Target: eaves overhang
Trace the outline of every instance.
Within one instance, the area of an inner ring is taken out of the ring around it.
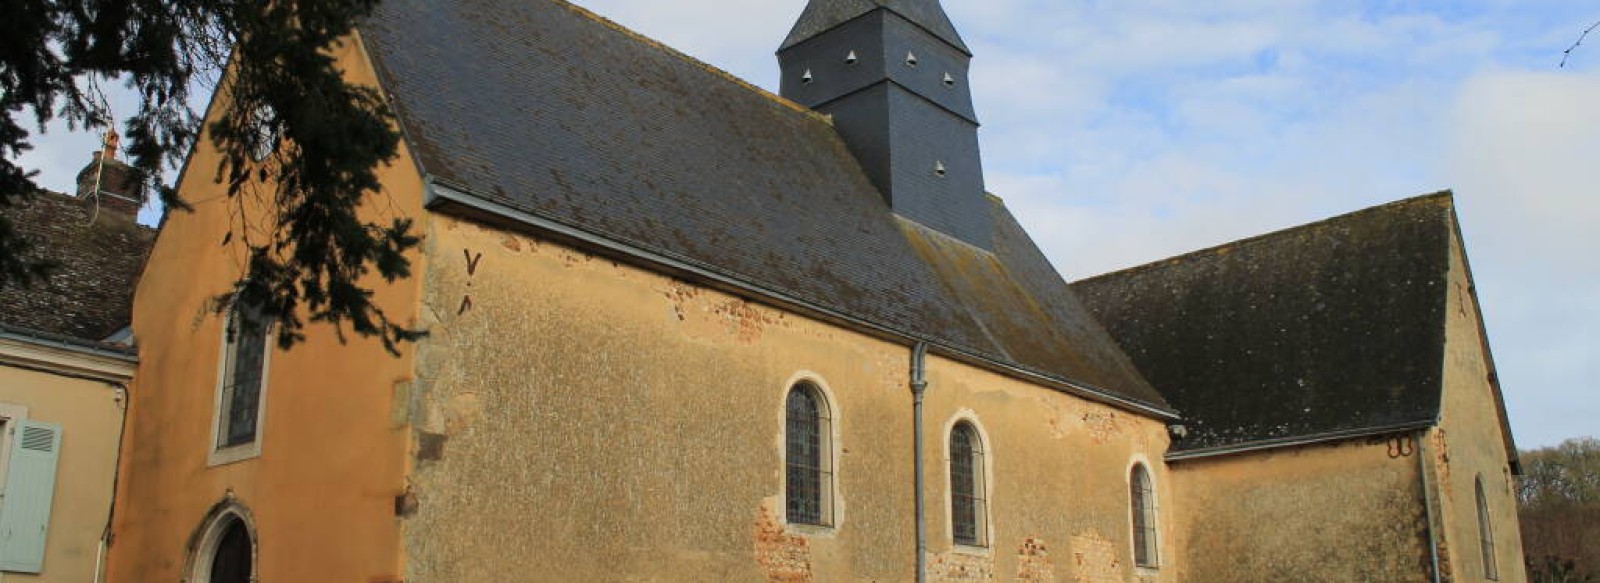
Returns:
[[[43,373],[120,384],[127,383],[132,377],[138,363],[137,356],[128,350],[0,325],[0,367],[16,367]]]
[[[694,259],[658,250],[644,249],[630,243],[501,204],[434,176],[426,176],[425,203],[426,209],[494,226],[538,234],[577,248],[639,267],[668,274],[685,280],[847,328],[882,340],[908,345],[926,342],[934,354],[1016,379],[1037,384],[1074,396],[1166,422],[1178,421],[1180,417],[1176,410],[1119,396],[1093,385],[1017,364],[1003,361],[935,340],[926,335],[868,320],[770,288]]]
[[[1229,456],[1264,451],[1330,443],[1338,441],[1383,436],[1432,428],[1438,424],[1438,420],[1424,420],[1376,427],[1355,429],[1310,435],[1288,437],[1276,439],[1259,440],[1227,445],[1170,452],[1163,457],[1166,461],[1173,462]]]

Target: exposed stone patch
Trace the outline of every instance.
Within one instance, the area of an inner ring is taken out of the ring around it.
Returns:
[[[760,507],[754,526],[755,556],[769,583],[799,583],[812,581],[810,548],[806,538],[787,534],[768,505],[764,504]]]
[[[1449,483],[1451,466],[1450,461],[1449,443],[1446,434],[1446,430],[1441,427],[1435,430],[1432,436],[1435,455],[1441,483]]]
[[[685,324],[685,330],[691,337],[709,341],[722,341],[731,340],[745,344],[758,342],[769,327],[785,324],[785,316],[777,311],[768,309],[739,298],[732,298],[709,293],[702,289],[679,281],[672,281],[658,291],[667,299],[677,319]]]
[[[1097,444],[1104,444],[1109,440],[1121,434],[1122,430],[1120,421],[1116,412],[1109,410],[1091,410],[1084,413],[1082,420],[1092,439]]]
[[[594,260],[593,256],[588,254],[579,252],[564,248],[562,248],[559,254],[560,259],[565,266],[570,268],[586,264]]]
[[[951,550],[936,556],[929,562],[929,576],[932,581],[956,582],[975,581],[994,581],[994,562],[992,557]]]
[[[1447,537],[1440,533],[1437,537],[1439,564],[1439,579],[1440,583],[1454,583],[1455,579],[1454,574],[1454,569],[1451,559],[1452,555]]]
[[[1048,412],[1047,421],[1051,438],[1058,440],[1064,439],[1073,433],[1070,421],[1070,414],[1062,408],[1058,402],[1048,396],[1039,396],[1038,400],[1042,408]]]
[[[762,309],[748,302],[737,299],[730,299],[719,303],[712,311],[725,320],[734,336],[742,343],[753,343],[759,340],[766,327],[777,324],[779,319],[772,311]]]
[[[420,508],[420,502],[418,497],[409,485],[405,491],[395,497],[395,513],[397,517],[404,518],[408,518],[415,515]]]
[[[445,446],[449,438],[447,435],[423,432],[418,435],[417,459],[424,461],[438,461],[443,459]]]
[[[471,425],[481,414],[483,410],[483,406],[477,394],[469,391],[451,396],[444,408],[446,434],[454,434]]]
[[[1119,557],[1113,542],[1096,532],[1073,536],[1071,540],[1072,563],[1074,575],[1069,581],[1076,583],[1118,583],[1122,580],[1119,575],[1122,569]]]
[[[1046,542],[1037,538],[1027,538],[1018,551],[1018,566],[1016,580],[1024,582],[1055,582],[1054,567],[1049,556]]]

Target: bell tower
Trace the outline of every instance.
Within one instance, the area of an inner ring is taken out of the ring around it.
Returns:
[[[837,130],[895,213],[905,218],[987,250],[993,243],[977,137],[978,124],[967,79],[971,55],[938,0],[811,0],[777,54],[782,74],[780,95],[832,117]]]

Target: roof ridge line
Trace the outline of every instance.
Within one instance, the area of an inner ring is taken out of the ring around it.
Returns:
[[[771,101],[808,116],[832,127],[832,121],[830,117],[813,110],[758,86],[733,74],[683,52],[590,10],[566,0],[553,1],[574,13],[618,32],[629,38],[667,54],[738,85]]]
[[[879,9],[895,15],[920,30],[955,49],[970,58],[975,56],[960,37],[959,32],[954,30],[959,44],[943,38],[940,34],[904,12],[890,5],[874,0],[868,0],[877,5],[858,15],[845,20],[833,27],[839,28],[871,15]],[[776,52],[781,53],[813,42],[823,34],[817,33],[791,44],[787,37]]]
[[[1447,189],[1359,209],[1303,224],[1287,227],[1248,237],[1199,249],[1073,281],[1068,286],[1153,270],[1208,255],[1213,255],[1226,250],[1230,251],[1264,243],[1289,234],[1312,228],[1350,219],[1357,216],[1438,199],[1453,199],[1454,194],[1452,190]]]
[[[885,10],[898,16],[909,23],[948,45],[969,57],[974,57],[969,48],[965,46],[965,40],[960,37],[959,31],[952,26],[952,32],[956,35],[957,42],[952,42],[908,14],[888,4],[879,3],[879,6]]]
[[[25,194],[24,196],[45,197],[52,197],[62,199],[66,202],[83,203],[87,198],[47,188],[38,188],[34,192]],[[159,228],[140,223],[137,213],[128,217],[128,222],[140,229],[154,233],[159,232]],[[115,196],[124,200],[134,200],[117,194],[101,191],[101,195]],[[103,214],[100,216],[118,217],[117,212],[107,215]]]

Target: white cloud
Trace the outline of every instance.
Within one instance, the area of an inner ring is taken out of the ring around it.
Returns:
[[[1595,397],[1600,375],[1595,356],[1600,347],[1600,262],[1594,256],[1600,245],[1600,167],[1594,160],[1600,149],[1600,109],[1594,105],[1600,92],[1600,74],[1577,75],[1496,69],[1467,79],[1451,108],[1446,134],[1449,146],[1440,171],[1457,179],[1463,224],[1490,330],[1498,348],[1496,355],[1519,438],[1532,444],[1550,444],[1579,433],[1595,434],[1594,419],[1600,418],[1600,400]]]
[[[1552,444],[1564,437],[1596,432],[1596,329],[1600,329],[1600,262],[1588,257],[1600,244],[1596,228],[1600,107],[1590,105],[1600,93],[1600,46],[1578,54],[1572,70],[1555,71],[1560,52],[1594,16],[1592,7],[1564,0],[1462,0],[1428,4],[1330,0],[943,0],[976,55],[974,77],[989,188],[1004,198],[1069,278],[1091,275],[1434,190],[1455,187],[1518,437],[1526,445]],[[775,49],[804,5],[803,0],[582,0],[578,4],[769,89],[776,86]],[[53,135],[30,161],[59,168],[46,183],[68,182],[93,146],[93,138],[64,141]]]

